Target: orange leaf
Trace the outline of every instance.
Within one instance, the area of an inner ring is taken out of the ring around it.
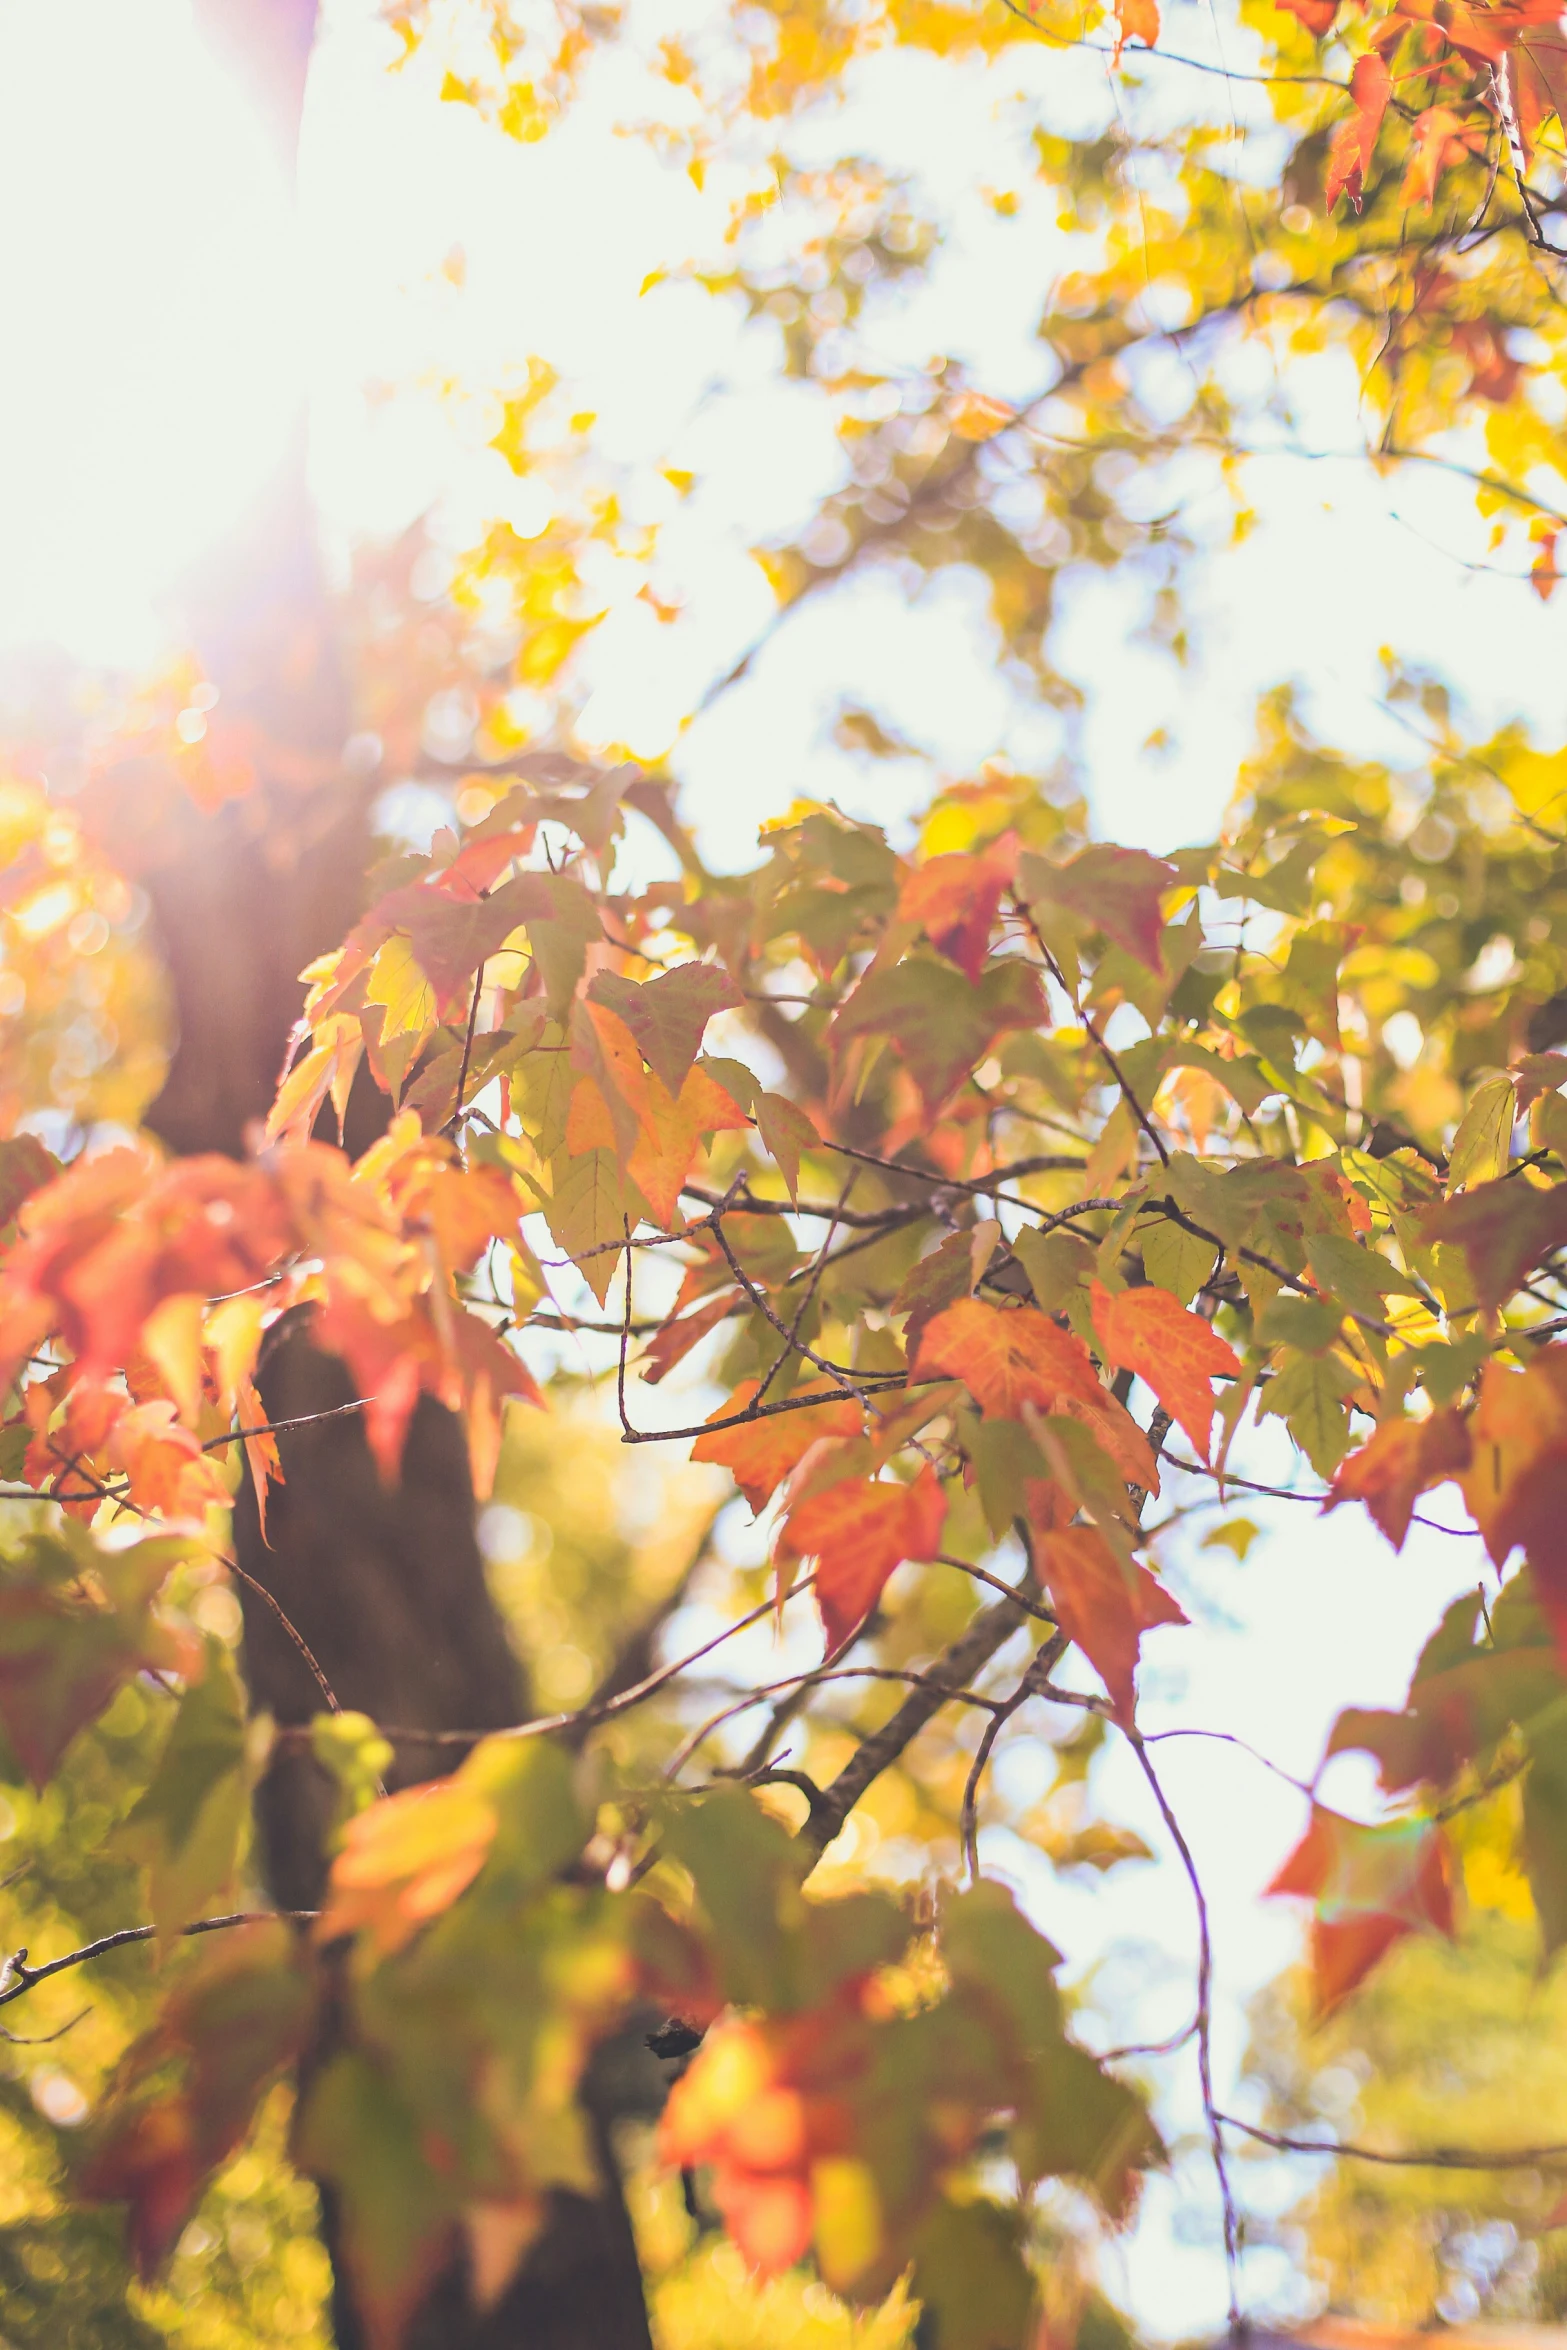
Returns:
[[[1557,544],[1560,534],[1559,528],[1551,528],[1540,533],[1539,550],[1530,569],[1531,584],[1542,602],[1548,602],[1559,579],[1556,557]]]
[[[911,1486],[847,1478],[791,1507],[780,1533],[778,1556],[787,1560],[817,1558],[816,1594],[830,1650],[835,1652],[868,1615],[894,1569],[906,1559],[929,1559],[939,1546],[947,1502],[934,1471],[925,1466]]]
[[[1015,870],[1018,846],[1015,835],[1007,834],[980,854],[942,854],[912,869],[901,884],[898,918],[918,923],[937,948],[975,980],[983,967],[1000,898]]]
[[[1090,1287],[1093,1326],[1109,1362],[1142,1378],[1185,1432],[1205,1463],[1210,1462],[1215,1405],[1210,1383],[1214,1375],[1240,1376],[1241,1365],[1233,1350],[1202,1317],[1182,1307],[1168,1291],[1151,1285],[1112,1296],[1096,1278]]]
[[[1112,65],[1118,65],[1126,42],[1134,38],[1151,50],[1156,46],[1160,29],[1160,16],[1156,0],[1114,0],[1117,23],[1117,35],[1112,61]]]
[[[678,1098],[673,1098],[657,1074],[649,1071],[646,1080],[647,1120],[627,1163],[627,1170],[660,1223],[668,1228],[678,1216],[680,1192],[704,1136],[719,1131],[747,1131],[752,1122],[704,1069],[693,1065],[684,1078]]]
[[[742,1301],[738,1290],[732,1290],[682,1318],[669,1317],[652,1336],[642,1358],[642,1376],[647,1384],[658,1384],[704,1338],[725,1320],[740,1310]]]
[[[1500,1568],[1516,1546],[1523,1545],[1533,1570],[1537,1595],[1555,1630],[1560,1651],[1567,1658],[1567,1512],[1562,1501],[1567,1488],[1567,1346],[1553,1345],[1539,1351],[1524,1371],[1514,1371],[1493,1359],[1484,1366],[1477,1405],[1469,1424],[1471,1458],[1459,1480],[1466,1504],[1482,1532],[1491,1560]]]
[[[982,442],[993,437],[1014,420],[1017,412],[1011,405],[993,396],[973,391],[962,391],[952,402],[947,412],[950,429],[965,441]]]
[[[1325,1514],[1347,1500],[1362,1500],[1376,1524],[1397,1549],[1402,1549],[1417,1496],[1466,1467],[1470,1458],[1470,1434],[1459,1413],[1442,1409],[1423,1418],[1392,1420],[1379,1427],[1367,1443],[1342,1462],[1333,1476],[1331,1493],[1324,1505]]]
[[[1314,37],[1320,39],[1330,31],[1337,14],[1339,0],[1276,0],[1276,4],[1295,16]]]
[[[402,1948],[421,1927],[450,1907],[483,1867],[499,1823],[492,1803],[460,1776],[410,1788],[372,1805],[349,1822],[329,1880],[324,1908],[314,1927],[315,1940],[323,1944],[364,1930],[378,1956],[388,1956]]]
[[[1097,1406],[1106,1396],[1084,1345],[1034,1307],[1002,1308],[966,1297],[932,1318],[924,1329],[912,1375],[918,1377],[942,1371],[963,1380],[987,1417],[1017,1418],[1026,1402],[1050,1412],[1062,1397],[1075,1396]]]
[[[823,1402],[813,1409],[777,1413],[698,1438],[692,1448],[691,1459],[728,1468],[754,1512],[759,1513],[783,1481],[822,1436],[851,1436],[859,1432],[862,1416],[859,1405],[823,1380],[795,1388],[794,1399],[820,1393]],[[710,1417],[721,1420],[747,1408],[758,1393],[760,1382],[747,1379]]]
[[[1401,203],[1429,207],[1434,201],[1441,174],[1449,166],[1462,161],[1469,149],[1462,118],[1445,106],[1426,107],[1414,123],[1411,152],[1401,192]]]
[[[1337,2005],[1363,1980],[1387,1949],[1411,1932],[1430,1926],[1451,1937],[1455,1929],[1447,1844],[1440,1826],[1428,1821],[1403,1820],[1375,1828],[1356,1823],[1315,1805],[1307,1832],[1267,1889],[1270,1895],[1299,1895],[1315,1901],[1312,1952],[1316,2007],[1319,2017]]]
[[[209,1505],[226,1506],[230,1497],[215,1458],[204,1454],[196,1437],[177,1421],[173,1403],[157,1400],[130,1407],[120,1414],[108,1442],[111,1464],[124,1470],[129,1480],[129,1498],[136,1508],[172,1519],[199,1519]]]
[[[1357,58],[1351,73],[1351,95],[1355,111],[1349,120],[1339,125],[1330,145],[1324,193],[1325,209],[1330,213],[1340,194],[1347,193],[1355,211],[1359,213],[1365,173],[1369,169],[1382,119],[1391,95],[1392,84],[1388,66],[1374,49]]]
[[[1041,1577],[1050,1593],[1060,1627],[1082,1651],[1102,1679],[1120,1721],[1130,1722],[1135,1708],[1135,1675],[1142,1633],[1163,1624],[1184,1625],[1188,1620],[1174,1598],[1144,1566],[1128,1556],[1120,1556],[1102,1532],[1091,1526],[1051,1527],[1048,1522],[1055,1509],[1055,1487],[1030,1486],[1030,1511],[1036,1526],[1035,1540]]]

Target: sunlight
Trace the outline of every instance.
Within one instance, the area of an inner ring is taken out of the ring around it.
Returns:
[[[0,645],[52,643],[87,661],[139,663],[161,642],[160,600],[265,477],[289,425],[299,370],[287,291],[290,212],[284,176],[256,112],[197,36],[188,0],[57,0],[48,8],[0,0],[0,308],[5,316],[8,364],[0,376]]]

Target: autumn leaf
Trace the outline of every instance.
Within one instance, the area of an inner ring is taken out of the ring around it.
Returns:
[[[475,1785],[471,1770],[451,1778],[405,1789],[361,1812],[348,1822],[329,1878],[324,1906],[312,1932],[321,1945],[362,1932],[376,1957],[390,1957],[457,1898],[481,1871],[495,1837],[498,1821],[494,1803]]]
[[[1393,1419],[1379,1426],[1369,1441],[1341,1462],[1333,1475],[1331,1492],[1324,1504],[1324,1514],[1350,1499],[1364,1502],[1370,1515],[1397,1550],[1402,1548],[1418,1496],[1464,1469],[1470,1461],[1470,1435],[1463,1418],[1453,1410],[1438,1410],[1420,1418]]]
[[[1017,1418],[1027,1403],[1049,1412],[1061,1397],[1076,1397],[1096,1406],[1106,1397],[1085,1345],[1033,1307],[1003,1308],[965,1297],[932,1318],[925,1327],[911,1374],[915,1378],[944,1373],[962,1379],[987,1417]]]
[[[1339,0],[1275,0],[1275,4],[1294,16],[1314,38],[1321,39],[1331,30],[1338,11]]]
[[[1110,1294],[1096,1278],[1090,1291],[1094,1329],[1109,1363],[1134,1372],[1151,1388],[1164,1408],[1184,1430],[1204,1463],[1210,1462],[1215,1405],[1210,1382],[1216,1376],[1239,1378],[1242,1367],[1236,1354],[1204,1318],[1180,1306],[1167,1290],[1152,1285]]]
[[[821,1138],[812,1119],[785,1095],[763,1091],[757,1097],[755,1107],[756,1124],[762,1144],[781,1171],[792,1203],[798,1205],[799,1168],[802,1155],[820,1148]]]
[[[1031,1492],[1038,1571],[1050,1595],[1060,1626],[1098,1672],[1121,1722],[1130,1723],[1135,1712],[1135,1674],[1143,1633],[1160,1625],[1185,1625],[1188,1620],[1173,1597],[1146,1568],[1116,1546],[1094,1526],[1055,1527],[1047,1522],[1054,1508],[1047,1489]]]
[[[1117,34],[1111,65],[1118,65],[1128,39],[1135,39],[1151,50],[1156,46],[1160,29],[1159,10],[1155,0],[1115,0]]]
[[[815,1408],[779,1412],[699,1437],[692,1445],[691,1459],[728,1468],[753,1511],[759,1513],[812,1446],[826,1436],[853,1436],[861,1429],[863,1414],[857,1402],[823,1380],[795,1386],[790,1400],[797,1403],[814,1394],[822,1399]],[[721,1421],[746,1410],[759,1394],[760,1381],[744,1380],[710,1418]]]
[[[1431,1927],[1451,1937],[1455,1930],[1450,1863],[1443,1829],[1427,1820],[1404,1820],[1381,1826],[1363,1826],[1314,1804],[1306,1834],[1267,1888],[1269,1896],[1297,1895],[1315,1902],[1311,1949],[1316,2015],[1325,2016],[1354,1990],[1391,1947],[1412,1932]]]
[[[911,869],[902,882],[898,905],[898,918],[921,926],[932,944],[976,982],[979,978],[988,953],[990,937],[1002,893],[1012,879],[1017,857],[1016,837],[1008,834],[978,855],[941,855]]]
[[[31,1536],[15,1565],[0,1578],[0,1724],[35,1787],[47,1783],[74,1736],[101,1712],[122,1684],[140,1670],[182,1671],[191,1661],[186,1645],[153,1614],[153,1604],[174,1565],[191,1554],[188,1540],[157,1536],[117,1550],[100,1549],[85,1532],[66,1527],[57,1534]]]
[[[1180,879],[1172,865],[1141,850],[1096,842],[1059,865],[1029,853],[1019,863],[1019,886],[1024,897],[1044,918],[1053,909],[1099,930],[1153,973],[1161,972],[1162,898]]]
[[[946,1498],[932,1468],[926,1466],[909,1485],[862,1479],[846,1479],[791,1506],[781,1529],[777,1552],[780,1561],[817,1560],[815,1592],[831,1652],[836,1652],[871,1611],[894,1569],[906,1559],[929,1559],[939,1547],[946,1514]]]
[[[1350,87],[1354,113],[1335,131],[1329,151],[1324,190],[1324,208],[1330,214],[1340,194],[1346,192],[1356,213],[1360,211],[1365,173],[1369,170],[1381,123],[1392,92],[1391,74],[1382,56],[1374,49],[1357,58],[1352,69]]]
[[[242,2141],[264,2092],[301,2054],[309,2035],[315,2005],[313,1981],[292,1930],[280,1921],[257,1921],[214,1939],[167,1999],[154,2025],[124,2055],[90,2133],[75,2185],[86,2201],[128,2203],[130,2247],[139,2275],[150,2280],[178,2240],[209,2179]]]
[[[748,1131],[751,1121],[703,1068],[695,1065],[687,1070],[677,1098],[673,1100],[656,1070],[649,1074],[646,1091],[647,1108],[645,1124],[627,1161],[627,1170],[659,1222],[667,1227],[678,1220],[680,1195],[703,1139],[717,1132]]]
[[[610,973],[596,973],[588,991],[588,1002],[603,1004],[623,1022],[649,1065],[672,1095],[678,1096],[702,1044],[705,1026],[716,1013],[737,1008],[744,999],[724,969],[713,963],[696,962],[679,965],[641,984]]]
[[[1492,1359],[1482,1370],[1477,1403],[1469,1423],[1470,1460],[1458,1477],[1465,1500],[1498,1569],[1521,1544],[1530,1561],[1539,1600],[1556,1627],[1563,1656],[1567,1658],[1567,1517],[1561,1504],[1567,1472],[1567,1345],[1541,1348],[1521,1372]]]
[[[1047,1009],[1034,971],[1015,957],[993,964],[976,984],[956,984],[952,965],[924,954],[867,972],[834,1019],[830,1035],[835,1052],[862,1035],[887,1038],[907,1066],[931,1114],[942,1108],[999,1036],[1009,1030],[1034,1027],[1044,1021]]]

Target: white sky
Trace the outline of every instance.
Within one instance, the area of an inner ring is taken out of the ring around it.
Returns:
[[[688,284],[637,297],[642,278],[711,243],[716,212],[680,170],[606,128],[637,109],[620,82],[540,147],[519,150],[432,94],[417,72],[388,80],[368,0],[337,0],[312,96],[299,222],[246,104],[196,45],[186,0],[0,0],[0,651],[53,642],[90,661],[142,663],[173,637],[178,577],[268,473],[302,386],[313,399],[317,492],[334,533],[392,529],[445,498],[453,531],[510,495],[482,400],[453,416],[432,387],[443,377],[491,387],[539,352],[579,384],[608,447],[629,465],[686,464],[701,477],[668,538],[697,626],[685,636],[623,598],[595,638],[587,734],[661,752],[695,697],[767,621],[772,601],[746,547],[802,521],[838,465],[834,440],[809,392],[775,382],[772,339]],[[1374,710],[1381,646],[1442,671],[1485,726],[1523,713],[1553,745],[1567,732],[1566,601],[1547,609],[1520,583],[1462,567],[1482,543],[1462,484],[1279,456],[1251,468],[1256,531],[1192,582],[1199,652],[1189,672],[1130,640],[1138,612],[1120,581],[1079,575],[1065,589],[1054,652],[1088,697],[1078,740],[1102,830],[1160,847],[1210,834],[1228,797],[1261,690],[1296,676],[1330,737],[1406,757]],[[890,581],[871,578],[806,608],[677,751],[692,810],[719,861],[744,862],[759,824],[805,790],[897,825],[927,786],[924,771],[864,767],[820,740],[841,694],[853,694],[959,774],[997,750],[1048,760],[1060,737],[1055,719],[1019,710],[987,660],[969,582],[943,578],[910,610]],[[1400,1559],[1346,1511],[1327,1523],[1296,1509],[1237,1568],[1222,1551],[1174,1571],[1204,1629],[1152,1640],[1148,1725],[1225,1728],[1308,1776],[1339,1705],[1397,1701],[1422,1634],[1471,1575],[1473,1544],[1418,1533]],[[993,75],[895,59],[860,97],[889,154],[956,223],[933,288],[887,325],[891,355],[914,365],[937,341],[1003,395],[1027,395],[1042,371],[1031,331],[1055,259],[1036,219],[1000,227],[970,191],[1022,169],[1020,92],[1045,90],[1060,124],[1104,117],[1101,65],[1036,49]],[[1297,1947],[1297,1917],[1255,1899],[1301,1826],[1301,1801],[1235,1749],[1187,1741],[1163,1747],[1161,1769],[1205,1871],[1219,1956],[1218,2071],[1225,2094],[1244,2042],[1243,2002]],[[1110,2036],[1156,2036],[1184,2020],[1192,1942],[1187,1889],[1173,1865],[1127,1870],[1086,1896],[999,1835],[989,1857],[1037,1894],[1036,1911],[1080,1976],[1116,1944],[1095,1984]],[[1172,2338],[1219,2322],[1224,2304],[1209,2179],[1199,2161],[1153,2189],[1125,2252],[1121,2289],[1152,2336]],[[1319,451],[1356,445],[1354,382],[1327,361],[1311,375],[1303,429]],[[1106,1807],[1162,1840],[1134,1770],[1112,1761],[1103,1774]],[[1182,0],[1167,13],[1168,44],[1211,55],[1211,17]],[[1171,2065],[1165,2113],[1172,2127],[1197,2115],[1190,2064]],[[1289,2290],[1274,2256],[1247,2263],[1257,2307]],[[365,387],[422,383],[422,394],[367,401]],[[1006,1766],[1020,1796],[1031,1792],[1026,1754]],[[1158,727],[1174,746],[1155,758],[1142,747]],[[460,245],[464,285],[441,273]]]

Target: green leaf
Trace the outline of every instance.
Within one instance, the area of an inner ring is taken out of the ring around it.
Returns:
[[[457,2208],[451,2180],[427,2160],[421,2119],[386,2074],[356,2050],[337,2054],[313,2082],[297,2128],[295,2154],[304,2170],[336,2190],[344,2251],[357,2293],[372,2321],[372,2341],[389,2346],[398,2340],[403,2322],[454,2246]]]
[[[1139,1231],[1138,1240],[1148,1281],[1171,1292],[1183,1306],[1188,1305],[1214,1269],[1217,1254],[1211,1241],[1195,1236],[1166,1216],[1152,1221]]]
[[[919,2339],[933,2350],[1027,2350],[1033,2333],[1034,2283],[1023,2257],[1022,2215],[984,2198],[960,2203],[944,2195],[922,2223],[914,2244],[914,2289],[924,2307]]]
[[[615,1244],[623,1245],[632,1194],[628,1195],[616,1157],[609,1150],[600,1148],[572,1157],[562,1153],[553,1160],[554,1190],[541,1204],[546,1223],[562,1252],[573,1259],[601,1307],[622,1261]]]
[[[201,1915],[210,1899],[233,1879],[249,1807],[250,1787],[244,1697],[229,1651],[221,1640],[208,1636],[201,1676],[187,1684],[150,1784],[124,1821],[117,1840],[125,1854],[148,1867],[150,1912],[162,1947],[183,1926]]]
[[[395,1751],[369,1715],[349,1710],[315,1716],[311,1723],[311,1755],[335,1782],[336,1798],[331,1827],[334,1832],[385,1793],[381,1783],[393,1764]]]
[[[1359,1384],[1355,1374],[1333,1354],[1297,1354],[1263,1390],[1258,1417],[1280,1416],[1321,1477],[1329,1477],[1350,1447],[1350,1431],[1345,1399]]]
[[[1512,1079],[1504,1075],[1481,1084],[1471,1098],[1458,1127],[1450,1156],[1446,1189],[1449,1195],[1500,1176],[1509,1165],[1511,1138],[1517,1115],[1516,1095]]]

